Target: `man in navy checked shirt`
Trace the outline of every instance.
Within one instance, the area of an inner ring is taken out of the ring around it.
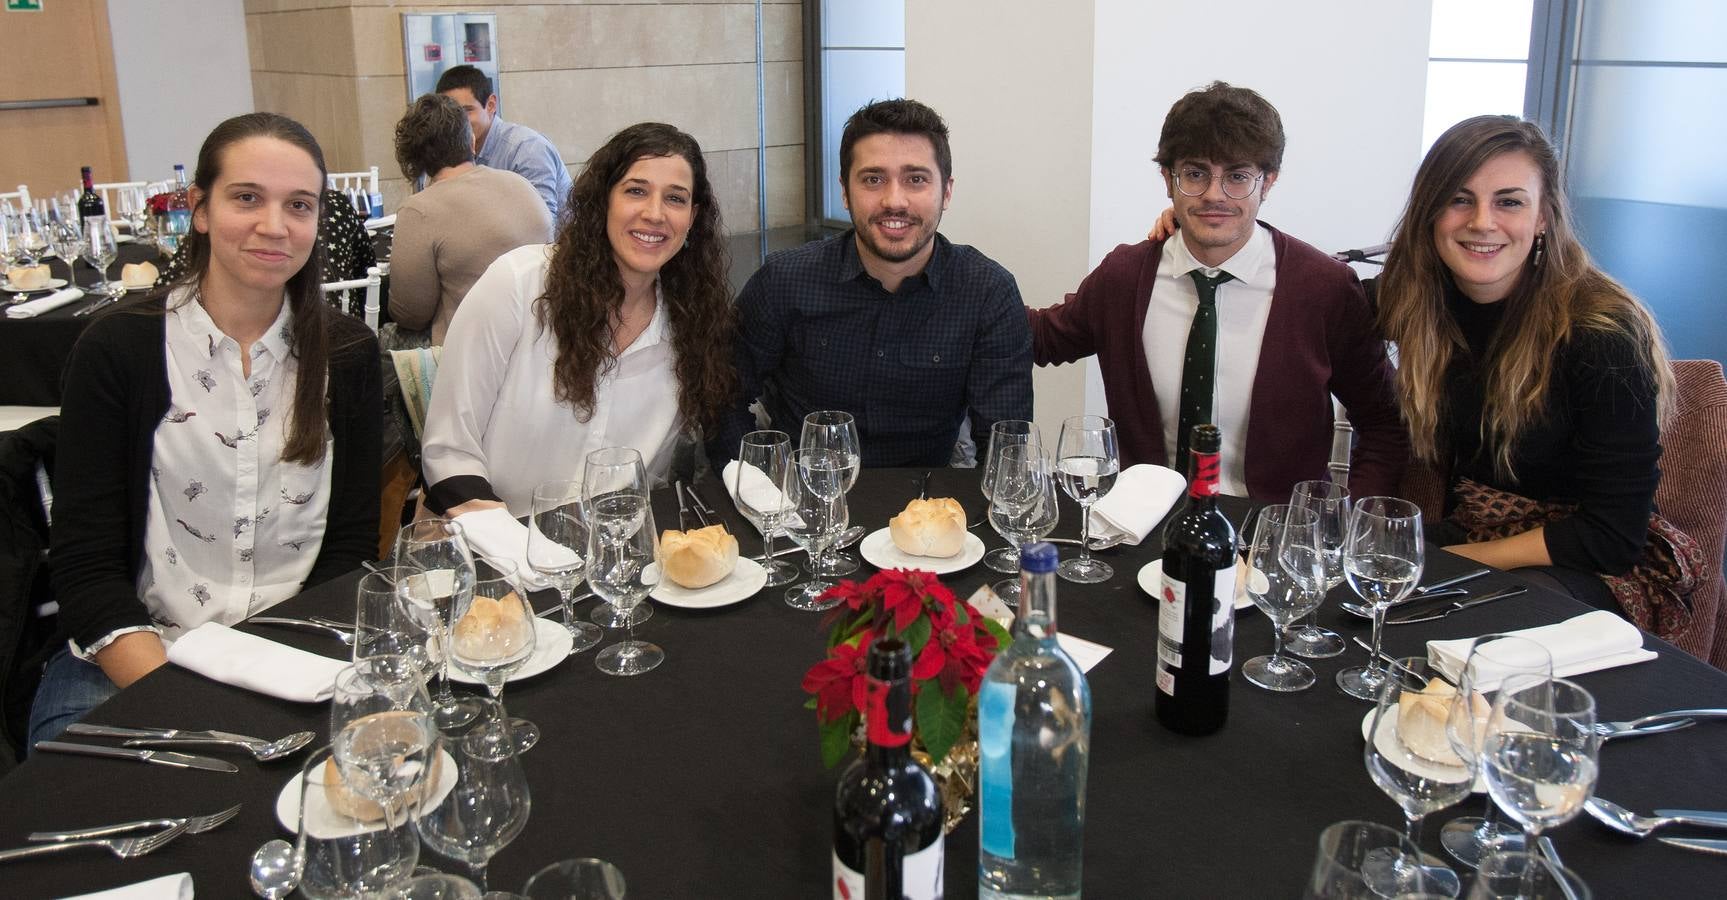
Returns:
[[[803,417],[811,411],[840,410],[851,412],[858,424],[864,466],[932,467],[950,464],[960,424],[968,416],[974,442],[984,448],[994,421],[1032,418],[1031,338],[1017,283],[1004,268],[971,247],[951,243],[936,231],[953,192],[947,126],[932,109],[912,99],[873,102],[854,113],[845,126],[840,151],[843,196],[854,228],[834,238],[773,254],[750,280],[738,298],[738,360],[743,392],[737,408],[710,445],[715,460],[735,458],[741,434],[756,427],[746,405],[759,398],[774,428],[798,438]]]

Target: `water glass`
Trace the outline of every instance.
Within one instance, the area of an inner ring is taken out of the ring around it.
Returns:
[[[540,483],[533,492],[526,553],[528,564],[557,590],[560,598],[564,626],[572,635],[571,655],[597,646],[604,633],[594,624],[578,620],[574,612],[574,591],[582,582],[586,569],[586,549],[589,527],[587,512],[582,503],[582,482],[570,480],[556,480]]]
[[[980,486],[986,500],[994,503],[994,492],[1001,454],[1006,448],[1029,445],[1041,449],[1041,435],[1035,424],[1024,420],[999,420],[992,425],[988,446],[983,461]],[[1020,568],[1018,543],[1009,537],[1009,546],[992,550],[984,556],[983,563],[992,570],[1017,576]]]
[[[386,895],[387,900],[482,900],[485,896],[473,882],[459,876],[434,872],[427,872],[412,877],[400,884],[392,887]]]
[[[331,792],[359,793],[343,781],[340,768],[333,764],[333,748],[326,746],[313,751],[302,768],[295,852],[302,863],[298,889],[311,900],[340,900],[374,894],[410,876],[419,858],[420,841],[413,826],[413,815],[381,817],[375,806],[368,809],[366,802],[331,804]]]
[[[417,570],[402,566],[382,566],[370,571],[360,579],[356,590],[355,637],[352,649],[352,659],[357,662],[380,656],[400,655],[410,657],[419,669],[423,678],[428,678],[442,666],[444,637],[441,619],[434,605],[411,600],[400,590],[400,583],[415,574]]]
[[[530,878],[523,889],[523,895],[530,900],[625,900],[625,880],[620,870],[608,861],[592,858],[582,858],[561,861],[543,868]]]
[[[1325,567],[1318,536],[1318,516],[1310,510],[1290,505],[1273,505],[1262,508],[1256,518],[1247,563],[1246,593],[1273,623],[1274,654],[1248,660],[1242,667],[1243,676],[1251,683],[1271,691],[1288,692],[1304,690],[1315,684],[1316,676],[1308,665],[1283,655],[1285,631],[1290,623],[1318,606],[1324,594]]]
[[[612,448],[590,454],[586,487],[590,524],[588,582],[598,596],[611,603],[628,630],[626,640],[603,649],[596,657],[596,667],[607,674],[623,676],[642,674],[658,666],[664,659],[664,651],[655,644],[634,640],[635,610],[660,581],[658,537],[645,479],[629,475],[624,461],[632,454],[639,471],[640,456],[625,448]],[[603,475],[596,479],[596,456]]]
[[[1053,465],[1036,442],[1023,442],[991,449],[991,462],[994,466],[993,489],[988,514],[991,525],[1009,543],[1014,564],[1018,566],[1020,546],[1041,540],[1054,530],[1059,518]],[[1019,578],[1000,580],[991,589],[1008,604],[1017,606],[1022,590]]]
[[[1483,859],[1467,900],[1590,900],[1592,894],[1580,877],[1568,868],[1555,865],[1538,853],[1496,851]]]
[[[437,610],[444,637],[444,646],[448,646],[455,607],[471,599],[475,577],[473,557],[466,543],[461,526],[452,519],[433,517],[410,523],[399,530],[395,543],[394,562],[415,571],[397,584],[408,604]],[[439,662],[437,690],[433,697],[435,711],[441,721],[463,719],[473,712],[451,692],[448,678],[449,654],[443,653]]]
[[[1407,501],[1390,497],[1368,497],[1356,503],[1343,551],[1345,576],[1353,591],[1373,609],[1372,646],[1368,664],[1338,671],[1335,681],[1347,695],[1370,701],[1377,700],[1386,678],[1380,665],[1382,636],[1387,610],[1414,590],[1424,566],[1424,540],[1420,508]]]
[[[477,565],[475,588],[467,605],[457,607],[450,645],[450,658],[460,670],[484,684],[493,700],[501,699],[504,684],[532,658],[536,644],[536,617],[532,608],[516,586],[518,580],[515,563],[504,560],[481,560]],[[517,719],[514,724],[519,750],[529,749],[538,741],[540,730],[528,720]]]
[[[1314,863],[1302,895],[1305,900],[1378,900],[1416,896],[1431,893],[1435,885],[1419,861],[1419,850],[1394,829],[1377,823],[1350,820],[1331,824],[1321,833]],[[1383,881],[1386,872],[1397,872],[1401,880],[1391,884]]]
[[[1081,544],[1079,557],[1060,562],[1057,574],[1065,580],[1077,583],[1097,583],[1112,577],[1115,571],[1107,564],[1090,557],[1090,508],[1112,489],[1120,469],[1119,456],[1115,425],[1111,419],[1098,416],[1074,416],[1064,420],[1058,441],[1057,470],[1062,489],[1081,506]]]
[[[829,410],[808,413],[803,420],[800,436],[799,449],[829,450],[839,454],[844,475],[842,493],[849,493],[858,479],[861,467],[861,447],[858,429],[853,415],[845,411]],[[838,577],[857,571],[858,563],[854,558],[835,549],[843,540],[837,536],[834,541],[818,555],[811,552],[811,572],[822,578]]]
[[[1344,582],[1342,551],[1350,519],[1350,498],[1346,487],[1330,480],[1312,480],[1297,483],[1292,490],[1290,504],[1313,511],[1319,518],[1319,541],[1325,561],[1326,580],[1325,591],[1329,592]],[[1295,655],[1310,659],[1328,658],[1341,655],[1348,645],[1340,634],[1317,625],[1317,606],[1304,624],[1291,630],[1285,641],[1288,650]]]
[[[12,253],[17,264],[23,266],[32,266],[37,265],[50,247],[50,235],[45,223],[36,210],[27,208],[20,211],[14,222],[12,234]]]
[[[108,267],[117,259],[118,249],[116,236],[111,225],[106,217],[89,217],[85,222],[81,255],[85,262],[96,270],[97,276],[90,293],[104,297],[116,296],[117,292],[108,278]]]
[[[1438,718],[1406,721],[1399,703],[1406,692],[1421,693],[1438,674],[1424,656],[1398,660],[1385,679],[1364,754],[1365,764],[1370,777],[1404,811],[1407,841],[1419,848],[1422,824],[1426,814],[1459,802],[1470,794],[1475,778],[1474,759],[1458,755],[1452,747],[1449,719],[1455,708],[1447,699]],[[1422,864],[1446,896],[1456,896],[1460,885],[1455,873],[1434,858],[1422,856]],[[1401,881],[1401,874],[1381,871],[1381,885]],[[1370,884],[1376,875],[1369,873]]]
[[[795,581],[798,576],[797,567],[775,557],[772,551],[775,541],[791,509],[785,490],[786,482],[792,471],[790,438],[783,431],[763,430],[748,433],[741,439],[733,483],[729,487],[740,511],[763,535],[763,552],[757,561],[768,573],[767,586],[781,586]]]
[[[1521,637],[1497,634],[1484,636],[1474,642],[1458,678],[1457,704],[1479,694],[1487,705],[1496,700],[1501,682],[1508,675],[1519,674],[1551,679],[1552,667],[1550,652],[1540,643]],[[1457,862],[1475,869],[1484,857],[1493,852],[1524,850],[1522,831],[1499,822],[1495,805],[1489,796],[1484,816],[1456,817],[1441,828],[1441,844]],[[1485,737],[1486,720],[1476,722],[1473,709],[1468,717],[1454,714],[1451,720],[1453,749],[1461,755],[1477,756]]]
[[[786,521],[786,531],[793,540],[806,550],[811,561],[812,580],[801,587],[789,589],[784,601],[797,610],[819,611],[831,608],[842,601],[836,597],[823,598],[823,594],[834,585],[815,561],[836,541],[847,526],[848,516],[844,487],[846,476],[847,462],[842,454],[831,450],[803,447],[794,452],[792,472],[787,478],[785,491],[792,509]]]
[[[1582,687],[1568,680],[1531,675],[1513,675],[1502,682],[1489,719],[1480,757],[1491,796],[1499,808],[1524,828],[1526,846],[1533,846],[1543,831],[1575,818],[1593,792],[1598,774],[1598,754],[1601,740],[1594,730],[1596,718],[1594,698]]]
[[[590,516],[590,526],[594,524],[596,498],[629,495],[644,498],[637,508],[633,501],[617,500],[636,509],[646,509],[650,486],[639,451],[626,447],[610,447],[591,452],[585,460],[583,494],[584,504]],[[596,588],[596,592],[604,601],[590,615],[590,621],[605,628],[626,628],[641,624],[653,615],[651,604],[636,603],[624,611]],[[610,520],[616,525],[621,521],[614,515]],[[590,574],[590,588],[594,585]]]
[[[422,841],[437,854],[463,862],[482,892],[487,888],[486,868],[493,856],[522,833],[531,812],[531,796],[518,756],[517,744],[509,717],[495,700],[481,700],[485,711],[471,724],[440,731],[456,767],[453,789],[438,802],[425,804],[416,823]]]

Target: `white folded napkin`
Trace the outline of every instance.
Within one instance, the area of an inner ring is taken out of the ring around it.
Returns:
[[[1111,491],[1092,506],[1090,514],[1090,526],[1093,539],[1116,540],[1131,545],[1138,545],[1164,517],[1186,489],[1185,477],[1171,469],[1151,464],[1136,464],[1121,472]]]
[[[332,697],[335,676],[347,663],[273,642],[261,637],[237,631],[218,622],[206,622],[172,642],[167,654],[170,662],[218,681],[289,701],[302,702],[319,702]]]
[[[722,472],[722,480],[735,505],[754,526],[754,520],[746,513],[740,500],[740,494],[747,495],[753,508],[758,510],[774,508],[784,502],[784,495],[768,476],[755,466],[743,467],[739,461],[734,460],[727,463]],[[740,488],[739,479],[739,469],[742,469],[742,483]],[[788,512],[788,519],[795,517],[795,513]]]
[[[37,316],[77,301],[85,295],[81,288],[67,287],[41,298],[9,307],[6,311],[7,318],[28,318]]]
[[[112,889],[64,898],[62,900],[193,900],[194,894],[192,875],[183,872]]]
[[[1074,661],[1083,673],[1088,672],[1112,652],[1113,648],[1063,632],[1057,632],[1057,643]],[[967,600],[978,612],[995,620],[1011,632],[1014,613],[986,583],[979,587]]]
[[[1551,656],[1554,676],[1565,677],[1653,660],[1659,655],[1643,648],[1643,634],[1637,627],[1615,613],[1603,610],[1596,610],[1559,623],[1506,633],[1536,642],[1546,648]],[[1430,662],[1453,679],[1459,676],[1468,656],[1474,638],[1444,641],[1428,641],[1427,648]],[[1477,659],[1477,690],[1495,691],[1508,672],[1503,668]]]
[[[462,514],[455,520],[461,525],[464,537],[470,547],[479,555],[494,561],[507,561],[514,564],[517,574],[517,586],[532,590],[545,588],[550,584],[532,568],[527,557],[528,529],[502,506]]]

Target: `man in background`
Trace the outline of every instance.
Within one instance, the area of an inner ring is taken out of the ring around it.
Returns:
[[[543,199],[555,223],[559,220],[561,206],[571,187],[571,177],[554,145],[541,134],[526,126],[505,121],[497,115],[498,99],[490,78],[473,65],[458,65],[443,72],[436,85],[436,92],[454,99],[468,117],[474,137],[475,162],[482,166],[515,172],[528,180]]]

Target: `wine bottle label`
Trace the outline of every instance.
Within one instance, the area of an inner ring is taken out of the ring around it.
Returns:
[[[944,892],[944,864],[943,851],[945,840],[939,837],[927,847],[904,858],[902,868],[903,900],[942,900]],[[862,900],[865,896],[865,875],[845,863],[835,851],[832,857],[833,883],[833,900]]]
[[[1181,667],[1186,620],[1188,585],[1166,573],[1163,577],[1159,619],[1157,681],[1159,689],[1168,695],[1174,696],[1174,671]],[[1220,674],[1228,671],[1232,663],[1233,643],[1233,599],[1235,572],[1233,567],[1216,570],[1212,589],[1209,665],[1209,674]]]

